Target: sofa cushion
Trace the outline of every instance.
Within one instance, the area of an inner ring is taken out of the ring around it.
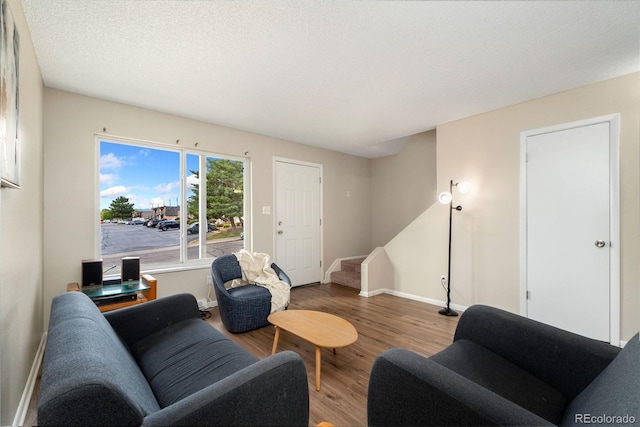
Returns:
[[[253,299],[261,297],[267,301],[271,301],[271,293],[267,288],[251,284],[246,285],[237,287],[229,288],[227,290],[229,294],[236,298],[242,299],[243,298],[249,298]]]
[[[132,345],[132,351],[150,385],[161,407],[166,407],[232,374],[260,360],[201,319],[188,319],[175,324]]]
[[[472,341],[497,354],[553,387],[564,395],[567,401],[571,401],[588,386],[619,353],[620,349],[614,346],[582,336],[512,313],[497,308],[479,305],[475,305],[465,310],[457,325],[454,340],[465,339]]]
[[[628,425],[640,421],[640,338],[637,333],[626,345],[618,355],[589,386],[572,401],[568,407],[561,425],[583,425],[589,423],[594,423],[612,425]],[[586,417],[612,417],[608,419],[587,421]]]
[[[555,424],[561,420],[567,404],[565,397],[558,391],[500,356],[473,342],[463,339],[455,342],[444,350],[430,357],[434,361],[524,408],[537,415]]]

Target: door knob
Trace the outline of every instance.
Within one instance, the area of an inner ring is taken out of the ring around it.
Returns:
[[[283,232],[284,231],[280,230],[279,229],[278,234],[283,234]]]
[[[605,242],[602,240],[596,240],[595,242],[595,246],[599,248],[601,248],[605,246]]]

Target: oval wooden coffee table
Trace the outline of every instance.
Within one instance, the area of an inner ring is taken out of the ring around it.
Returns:
[[[272,354],[275,354],[281,329],[289,332],[305,340],[310,342],[316,346],[316,390],[320,391],[321,353],[321,348],[332,348],[335,354],[335,349],[352,344],[357,340],[358,334],[354,326],[346,320],[334,315],[317,311],[303,310],[286,310],[273,313],[268,317],[268,321],[275,326],[275,333]]]

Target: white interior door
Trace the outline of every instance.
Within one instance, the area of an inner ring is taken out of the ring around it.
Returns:
[[[612,269],[617,268],[612,261],[612,245],[618,246],[618,236],[612,235],[612,194],[611,123],[607,121],[526,136],[525,181],[524,190],[525,204],[525,266],[524,270],[526,315],[533,319],[586,336],[608,342],[612,340],[612,277],[617,278]]]
[[[321,196],[321,171],[319,166],[295,163],[278,159],[275,163],[276,211],[275,219],[276,241],[275,261],[289,276],[294,286],[320,282],[322,273],[320,253],[321,219]]]

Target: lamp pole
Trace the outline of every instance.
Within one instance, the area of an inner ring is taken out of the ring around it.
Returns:
[[[452,194],[454,183],[453,185],[453,180],[450,180],[450,190],[451,198],[449,204],[449,224],[448,257],[447,287],[447,302],[445,307],[439,310],[439,314],[450,316],[458,316],[458,313],[450,308],[450,304],[451,300],[450,296],[451,290],[450,284],[451,280],[451,259],[452,237],[452,213],[454,209],[460,211],[463,209],[460,205],[453,207],[453,199]]]

